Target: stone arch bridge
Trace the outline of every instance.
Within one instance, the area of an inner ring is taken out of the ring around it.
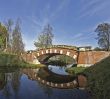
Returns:
[[[85,50],[81,50],[80,48],[68,46],[64,47],[66,46],[54,46],[50,48],[40,49],[36,51],[29,51],[28,53],[24,53],[23,56],[24,60],[28,62],[33,62],[35,58],[36,59],[39,59],[39,57],[42,57],[43,59],[44,55],[48,55],[48,57],[46,57],[42,60],[47,60],[51,57],[55,55],[66,55],[72,57],[76,62],[77,66],[83,66],[85,67],[90,66],[96,63],[110,55],[110,52],[104,51],[95,51],[88,49],[85,48]]]

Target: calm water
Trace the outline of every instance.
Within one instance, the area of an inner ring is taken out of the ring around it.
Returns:
[[[11,70],[7,69],[8,70],[0,68],[0,99],[90,99],[89,96],[86,91],[75,89],[63,89],[51,88],[47,86],[42,84],[36,80],[34,76],[39,70],[39,69],[10,69]]]
[[[69,74],[65,71],[65,67],[64,66],[60,67],[62,66],[55,66],[49,65],[48,67],[50,71],[51,71],[58,74],[63,75],[67,75]]]

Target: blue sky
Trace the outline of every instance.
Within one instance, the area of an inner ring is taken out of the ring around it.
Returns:
[[[35,41],[36,41],[38,36],[42,30],[45,25],[49,23],[53,28],[54,37],[53,42],[53,44],[60,44],[80,46],[87,46],[89,45],[94,47],[97,46],[96,34],[94,31],[98,24],[105,22],[110,22],[110,11],[109,13],[110,5],[110,0],[0,0],[0,21],[3,22],[7,20],[7,19],[11,19],[15,20],[18,18],[20,18],[22,22],[22,27],[21,25],[22,31],[23,40],[25,44],[25,49],[28,50],[35,49],[34,42]]]

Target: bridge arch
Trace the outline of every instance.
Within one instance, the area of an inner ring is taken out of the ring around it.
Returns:
[[[36,51],[35,55],[38,60],[39,58],[40,57],[44,55],[49,55],[49,57],[47,58],[49,58],[56,55],[64,55],[68,56],[72,58],[76,61],[76,65],[77,63],[78,54],[76,49],[63,48],[59,47],[61,48],[58,47],[58,48],[51,47],[53,48],[41,49],[37,51]]]

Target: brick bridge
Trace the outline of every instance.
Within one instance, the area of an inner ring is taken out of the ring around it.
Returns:
[[[47,55],[49,57],[47,57],[42,60],[46,59],[50,59],[49,58],[55,55],[66,55],[72,57],[75,61],[78,67],[81,66],[82,66],[86,67],[94,64],[105,58],[110,55],[110,52],[104,51],[94,51],[86,47],[84,48],[80,48],[69,46],[52,46],[54,47],[44,49],[40,49],[36,51],[31,51],[27,53],[23,54],[23,58],[27,61],[29,62],[33,62],[35,58],[36,59],[39,59],[39,57],[43,57],[42,58]]]

